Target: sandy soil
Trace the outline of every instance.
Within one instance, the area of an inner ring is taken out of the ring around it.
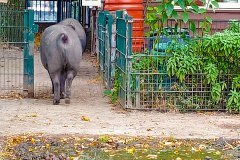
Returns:
[[[96,135],[105,134],[137,136],[155,136],[159,137],[174,136],[177,138],[201,138],[205,139],[222,137],[234,139],[240,139],[240,115],[231,115],[223,113],[189,113],[185,114],[175,113],[162,113],[154,111],[150,112],[136,111],[125,111],[118,106],[114,106],[110,104],[108,98],[103,96],[103,87],[101,83],[96,69],[92,65],[93,59],[86,55],[81,65],[81,70],[78,76],[74,81],[73,88],[73,98],[70,105],[66,105],[62,100],[60,105],[54,106],[50,97],[50,83],[47,74],[43,68],[35,67],[36,79],[35,83],[36,91],[36,99],[20,99],[16,100],[4,99],[0,99],[0,136],[29,133],[64,134]],[[35,58],[36,65],[39,65],[39,59]],[[88,119],[89,117],[89,121],[84,121]]]

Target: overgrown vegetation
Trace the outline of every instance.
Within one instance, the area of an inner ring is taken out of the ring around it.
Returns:
[[[111,90],[106,90],[104,91],[104,95],[110,97],[111,101],[111,103],[115,104],[115,102],[116,104],[118,100],[118,96],[121,84],[120,85],[121,81],[121,77],[119,72],[117,68],[115,71],[115,77],[113,87]]]
[[[217,104],[221,101],[227,100],[226,106],[229,112],[233,111],[240,112],[240,64],[240,45],[239,36],[240,38],[239,28],[240,24],[235,21],[230,23],[229,28],[220,33],[216,33],[213,35],[207,35],[202,38],[204,39],[190,41],[186,47],[175,50],[170,50],[173,55],[169,60],[167,64],[167,71],[170,76],[176,76],[182,83],[188,75],[191,74],[203,73],[205,81],[202,82],[211,86],[211,95],[213,102]],[[225,95],[225,94],[230,91],[229,95]]]
[[[143,92],[141,98],[143,105],[155,108],[163,105],[166,107],[176,106],[180,110],[216,110],[220,104],[222,109],[226,107],[229,112],[240,112],[240,91],[240,64],[240,51],[239,30],[240,24],[236,21],[230,21],[229,27],[222,32],[211,35],[205,35],[204,37],[192,39],[181,45],[180,45],[173,41],[171,45],[164,51],[159,52],[155,50],[146,50],[143,54],[135,53],[133,55],[132,64],[132,78],[131,89],[133,92],[132,98],[136,101],[136,95],[139,91]],[[168,91],[173,91],[175,92],[168,93]]]

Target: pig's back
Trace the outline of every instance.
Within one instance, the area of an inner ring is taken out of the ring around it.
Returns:
[[[78,37],[73,29],[66,26],[57,24],[49,27],[44,31],[42,35],[41,44],[42,44],[40,49],[41,53],[41,59],[44,66],[53,72],[65,65],[68,65],[69,67],[76,68],[79,66],[80,60],[82,56],[82,47],[80,41]],[[67,42],[63,39],[62,35],[66,35],[67,39]]]

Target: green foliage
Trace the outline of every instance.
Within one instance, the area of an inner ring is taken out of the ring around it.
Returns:
[[[111,103],[115,104],[117,102],[118,98],[118,96],[121,84],[120,75],[119,71],[118,70],[117,68],[115,71],[115,78],[113,86],[114,87],[110,90],[105,90],[103,94],[106,96],[110,97],[111,101]]]
[[[240,24],[238,20],[230,20],[229,25],[228,31],[230,31],[236,33],[240,33]]]
[[[184,80],[186,75],[191,73],[195,73],[199,70],[199,66],[201,66],[202,61],[201,63],[200,57],[195,54],[195,47],[194,49],[195,44],[193,43],[191,43],[183,47],[178,47],[180,48],[170,51],[168,51],[173,53],[173,56],[169,58],[168,62],[167,63],[167,73],[171,76],[177,75],[176,76],[178,79],[179,77],[180,82],[184,82],[182,81]]]
[[[219,72],[218,69],[215,64],[211,63],[208,63],[204,68],[205,73],[207,78],[208,84],[215,84],[218,77]]]
[[[228,95],[229,97],[227,104],[227,109],[230,111],[240,111],[240,91],[240,77],[239,73],[240,69],[239,63],[240,55],[240,39],[239,41],[240,34],[236,32],[236,21],[234,24],[229,26],[224,32],[206,36],[201,40],[194,40],[190,42],[184,47],[180,49],[172,51],[173,55],[169,60],[167,64],[167,71],[169,75],[175,75],[182,82],[184,81],[186,76],[190,74],[204,73],[206,79],[206,83],[212,86],[211,89],[211,94],[213,102],[218,103],[222,98],[224,93],[223,91],[228,88],[232,92]],[[227,82],[232,82],[232,86],[227,86]],[[229,76],[226,78],[226,74],[237,75],[235,76]]]
[[[234,76],[232,83],[232,88],[236,89],[240,89],[240,75],[239,75],[235,77]]]
[[[167,0],[169,1],[164,1],[160,4],[158,6],[152,7],[148,5],[147,9],[146,22],[150,27],[150,30],[156,32],[160,34],[162,30],[168,19],[173,19],[177,22],[178,21],[182,21],[185,23],[190,22],[191,26],[190,29],[194,34],[196,31],[196,27],[194,23],[193,24],[191,20],[189,20],[189,15],[190,13],[197,14],[201,15],[206,13],[207,9],[205,8],[199,8],[195,3],[195,1],[191,0]],[[211,17],[206,17],[202,23],[201,26],[205,34],[206,33],[210,30],[211,23],[212,23]],[[218,3],[214,0],[212,0],[210,4],[208,6],[213,9],[218,8]],[[180,6],[183,12],[177,12],[174,6]],[[206,5],[206,1],[201,1]],[[150,3],[152,2],[147,2]]]
[[[227,108],[230,112],[234,111],[236,112],[240,112],[240,92],[235,90],[231,90],[231,93],[228,95],[230,96],[227,103]]]
[[[212,87],[211,94],[213,101],[217,103],[220,101],[222,95],[222,91],[227,87],[225,82],[221,82],[219,83],[214,83]]]

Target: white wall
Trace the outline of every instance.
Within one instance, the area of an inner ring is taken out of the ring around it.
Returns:
[[[0,0],[1,3],[7,3],[8,0]]]

